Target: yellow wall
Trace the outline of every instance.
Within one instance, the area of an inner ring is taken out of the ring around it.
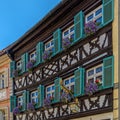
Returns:
[[[118,0],[114,0],[114,9],[115,7],[114,12],[114,20],[112,26],[113,29],[112,30],[113,39],[112,37],[113,42],[112,40],[113,45],[113,49],[114,61],[114,83],[118,84],[118,77],[119,79],[118,75],[119,77],[118,70],[118,61],[119,63],[118,56],[119,55],[118,52],[119,52],[118,47],[119,43],[118,45],[118,39],[119,41],[118,36]],[[118,107],[118,87],[116,90],[115,88],[113,94],[114,98],[113,109],[114,109],[113,114],[114,114],[113,117],[114,115],[114,120],[118,120],[119,116]]]

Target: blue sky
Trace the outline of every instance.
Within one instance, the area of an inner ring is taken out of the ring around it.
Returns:
[[[18,39],[26,32],[32,27],[39,21],[53,8],[61,1],[59,0],[1,0],[0,3],[0,50],[1,50],[11,44]]]

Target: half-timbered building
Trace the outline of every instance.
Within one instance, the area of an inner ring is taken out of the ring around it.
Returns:
[[[16,41],[8,51],[8,54],[11,56],[12,60],[10,67],[11,73],[11,77],[13,80],[13,89],[14,93],[10,100],[11,104],[11,112],[13,112],[15,120],[67,120],[71,119],[84,120],[112,120],[115,115],[114,110],[114,86],[115,80],[114,71],[118,72],[117,71],[117,67],[115,64],[115,59],[117,62],[116,54],[114,50],[117,43],[115,38],[115,25],[114,21],[118,21],[115,15],[117,15],[117,10],[113,10],[118,4],[118,0],[63,0],[52,10],[38,23],[18,40]],[[116,80],[118,79],[116,75]]]

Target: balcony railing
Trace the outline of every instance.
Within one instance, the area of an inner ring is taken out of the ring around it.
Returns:
[[[42,64],[41,64],[35,68],[34,69],[32,73],[27,72],[19,77],[16,77],[14,80],[14,87],[15,91],[19,91],[28,88],[33,87],[40,84],[41,83],[45,83],[45,82],[55,78],[55,77],[59,76],[63,73],[65,73],[65,72],[82,65],[83,66],[87,63],[94,59],[94,60],[112,54],[112,34],[111,25],[109,25],[99,30],[94,34],[90,36],[84,38],[83,40],[79,41],[73,45],[69,48],[60,52],[60,53],[55,56],[49,61]]]
[[[66,120],[79,117],[83,117],[85,116],[97,114],[106,112],[111,112],[113,109],[113,94],[112,89],[105,89],[107,90],[102,90],[102,92],[96,92],[94,95],[90,96],[87,95],[79,97],[78,100],[78,104],[75,109],[76,110],[73,110],[73,106],[70,106],[75,104],[73,103],[61,103],[55,104],[50,107],[46,108],[40,108],[33,111],[25,112],[15,116],[16,118],[16,120],[24,120],[22,119],[29,120],[59,120],[57,119],[62,120],[66,119]]]

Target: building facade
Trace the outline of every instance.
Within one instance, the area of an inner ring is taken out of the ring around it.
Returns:
[[[1,50],[3,51],[0,51],[0,120],[10,120],[11,117],[11,120],[12,120],[12,115],[10,115],[10,92],[12,90],[11,86],[11,82],[9,76],[9,70],[10,60],[8,56],[9,55],[7,55],[5,50]]]
[[[119,76],[118,72],[119,68],[118,61],[119,61],[118,54],[119,56],[118,27],[118,10],[119,0],[65,0],[59,4],[43,19],[24,35],[15,43],[12,46],[8,51],[9,56],[13,59],[10,65],[10,75],[13,80],[13,90],[14,94],[10,97],[11,107],[11,111],[14,115],[14,120],[51,120],[55,119],[64,120],[72,119],[81,120],[119,120],[119,92],[118,88],[119,84],[118,80]]]

